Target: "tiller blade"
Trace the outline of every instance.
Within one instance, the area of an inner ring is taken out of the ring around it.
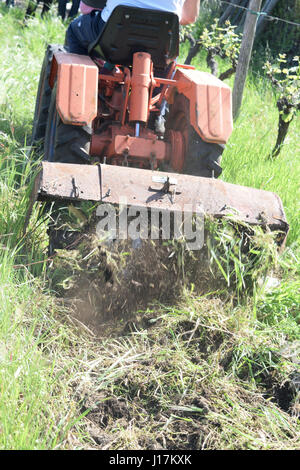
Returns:
[[[219,180],[188,175],[153,171],[129,167],[102,164],[96,165],[84,165],[43,162],[39,173],[36,178],[32,198],[32,204],[38,200],[92,201],[115,205],[119,204],[162,211],[194,213],[215,218],[233,215],[236,220],[251,225],[259,225],[267,227],[271,230],[281,231],[280,244],[284,244],[289,227],[286,218],[281,200],[275,193],[228,183]]]

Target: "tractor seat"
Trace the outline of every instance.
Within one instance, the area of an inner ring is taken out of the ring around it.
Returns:
[[[175,59],[179,53],[179,19],[177,15],[172,13],[155,10],[124,6],[115,7],[110,17],[96,41],[90,44],[89,49],[89,54],[91,57],[104,59],[111,64],[127,66],[131,65],[133,60],[133,54],[137,52],[146,52],[151,55],[154,67],[161,69],[165,69],[169,63]]]

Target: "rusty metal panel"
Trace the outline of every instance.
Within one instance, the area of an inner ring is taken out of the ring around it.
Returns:
[[[206,72],[195,70],[177,69],[174,79],[177,81],[176,87],[179,93],[183,93],[189,100],[190,104],[190,120],[191,124],[204,141],[225,144],[228,140],[233,130],[232,107],[232,97],[230,87],[214,76]]]
[[[112,165],[102,165],[96,166],[43,162],[41,171],[38,177],[38,199],[66,199],[89,200],[117,204],[122,200],[126,199],[128,205],[174,211],[191,211],[215,217],[220,217],[232,214],[236,215],[239,220],[256,225],[268,225],[275,229],[279,229],[287,232],[288,226],[280,198],[274,193],[262,190],[235,185],[218,180],[172,173],[168,174],[160,172]],[[162,191],[162,184],[158,183],[162,177],[166,178],[169,176],[172,183],[176,182],[168,193]]]
[[[57,109],[64,123],[68,124],[87,125],[96,117],[97,113],[98,79],[98,68],[92,60],[88,56],[66,53],[58,53],[54,55],[57,66],[57,94],[56,103]]]
[[[114,144],[114,150],[116,154],[121,155],[126,152],[132,157],[150,158],[153,154],[157,160],[165,160],[170,150],[169,148],[170,146],[165,142],[157,139],[153,139],[138,137],[138,138],[127,135],[116,135],[113,142]]]

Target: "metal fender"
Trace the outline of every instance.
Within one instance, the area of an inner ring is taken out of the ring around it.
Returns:
[[[174,99],[174,91],[181,93],[189,100],[190,106],[190,123],[203,140],[207,142],[225,144],[228,140],[233,130],[232,107],[232,95],[230,87],[209,73],[191,69],[183,69],[177,68],[174,79],[177,82],[174,88],[170,88],[167,97],[168,102],[171,103]]]
[[[65,124],[70,124],[84,126],[89,124],[96,117],[97,113],[98,81],[98,69],[94,62],[87,56],[62,52],[54,54],[49,81],[52,88],[56,78],[57,80],[57,86],[56,105],[58,113]]]

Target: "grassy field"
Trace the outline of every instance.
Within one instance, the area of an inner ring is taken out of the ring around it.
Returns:
[[[223,180],[273,191],[282,198],[291,228],[285,253],[274,254],[272,243],[261,235],[257,245],[260,252],[259,264],[250,273],[253,277],[270,270],[263,286],[256,278],[246,296],[241,283],[238,294],[234,282],[229,289],[200,296],[190,291],[184,291],[174,306],[154,305],[130,319],[115,318],[108,322],[100,339],[73,318],[69,306],[49,289],[49,274],[45,242],[45,227],[34,222],[29,237],[22,236],[29,195],[29,182],[37,165],[27,154],[40,68],[46,44],[63,42],[65,27],[54,15],[44,19],[36,18],[23,25],[24,11],[0,6],[0,300],[0,449],[291,449],[299,449],[299,394],[300,306],[299,151],[299,118],[292,123],[287,141],[279,157],[272,162],[267,158],[275,142],[277,129],[276,98],[264,77],[248,77],[243,106],[224,156]],[[243,260],[234,273],[245,277],[248,263]],[[225,229],[218,234],[220,247],[228,234]],[[196,65],[205,69],[201,56]]]

